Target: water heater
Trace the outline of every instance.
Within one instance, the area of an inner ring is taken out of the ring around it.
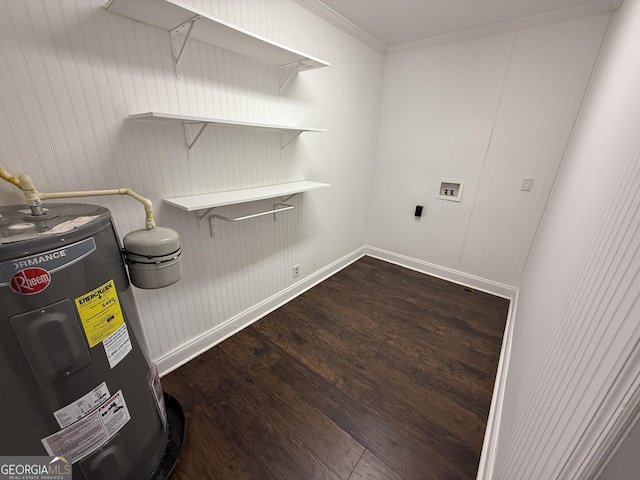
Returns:
[[[0,206],[0,376],[0,455],[48,455],[64,457],[72,465],[74,480],[139,480],[168,478],[177,460],[184,434],[184,418],[177,402],[162,391],[156,368],[146,354],[142,330],[125,265],[124,256],[142,282],[150,283],[147,272],[154,264],[168,278],[175,276],[173,267],[180,254],[176,238],[157,239],[163,248],[126,255],[122,249],[108,210],[102,207],[84,204],[50,205],[39,217],[23,206]],[[134,238],[133,249],[146,244],[146,233],[143,239]]]

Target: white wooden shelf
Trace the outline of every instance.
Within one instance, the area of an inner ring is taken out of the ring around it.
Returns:
[[[146,112],[144,113],[130,114],[129,119],[140,120],[179,123],[187,125],[190,124],[199,124],[214,125],[232,127],[240,127],[273,130],[299,132],[326,132],[327,129],[302,127],[302,126],[270,124],[240,121],[216,118],[191,116],[159,112]]]
[[[290,197],[296,194],[322,188],[330,187],[330,184],[307,181],[293,182],[253,188],[178,197],[165,198],[163,202],[189,212],[236,204],[244,203],[279,197]]]
[[[247,56],[264,63],[278,66],[294,72],[314,69],[330,66],[327,62],[302,52],[290,48],[238,27],[202,11],[174,0],[108,0],[104,5],[108,11],[169,31],[171,35],[176,65],[179,63],[189,38]]]
[[[303,132],[326,132],[326,129],[302,127],[298,126],[258,123],[206,117],[200,117],[159,112],[147,112],[143,113],[131,114],[128,117],[133,120],[154,121],[160,122],[179,123],[184,125],[189,158],[191,161],[193,158],[193,148],[208,125],[227,127],[234,127],[267,130],[268,131],[279,131],[281,135],[281,148],[285,148],[288,145]],[[197,129],[191,129],[191,125],[200,125]]]

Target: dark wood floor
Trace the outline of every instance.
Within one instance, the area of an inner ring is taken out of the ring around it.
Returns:
[[[188,418],[188,438],[173,480],[209,479],[304,480],[319,479],[346,480],[475,479],[508,307],[508,301],[373,259],[365,257],[163,379],[163,388],[181,401]]]

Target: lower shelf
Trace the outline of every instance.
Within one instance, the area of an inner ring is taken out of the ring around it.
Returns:
[[[213,193],[167,198],[163,201],[168,204],[186,211],[195,211],[223,206],[249,202],[278,197],[284,197],[303,192],[332,186],[330,184],[307,181],[300,181],[253,188]]]

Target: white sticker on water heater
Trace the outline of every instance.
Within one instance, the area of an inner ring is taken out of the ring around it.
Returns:
[[[53,414],[61,428],[64,428],[79,420],[84,417],[108,399],[110,395],[107,385],[103,382],[91,391],[82,397],[53,413]]]
[[[163,430],[167,429],[168,424],[165,401],[164,400],[164,396],[157,367],[155,363],[151,363],[151,368],[148,375],[148,382],[154,396],[157,409],[159,415],[163,426]]]
[[[132,351],[132,346],[128,331],[126,324],[124,324],[103,341],[103,345],[111,370],[126,357],[128,353]]]
[[[98,412],[100,416],[108,437],[109,438],[113,437],[131,418],[121,390],[114,395],[103,406],[99,407]]]
[[[73,219],[59,224],[47,231],[40,232],[43,235],[56,235],[60,234],[67,233],[84,225],[90,222],[99,217],[99,214],[94,216],[83,216],[77,217]]]
[[[96,451],[104,445],[127,424],[131,417],[121,389],[99,407],[81,419],[61,430],[40,440],[49,455],[63,457],[72,463],[76,463]]]

